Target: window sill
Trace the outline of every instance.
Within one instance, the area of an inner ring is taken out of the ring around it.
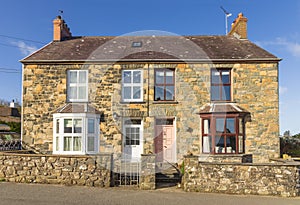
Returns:
[[[153,101],[153,104],[177,104],[180,102],[176,101]]]
[[[129,102],[125,101],[120,101],[120,104],[146,104],[146,102],[144,101],[127,101]]]

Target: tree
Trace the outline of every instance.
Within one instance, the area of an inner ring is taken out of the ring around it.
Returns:
[[[288,130],[284,132],[283,136],[286,137],[290,137],[291,135],[290,136],[290,131]]]

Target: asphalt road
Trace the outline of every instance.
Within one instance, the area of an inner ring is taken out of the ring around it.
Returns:
[[[3,205],[92,205],[96,204],[105,205],[178,205],[247,205],[300,205],[300,198],[285,198],[277,197],[255,196],[243,196],[219,194],[187,193],[177,189],[163,189],[152,191],[144,191],[120,188],[108,188],[108,189],[88,187],[72,186],[44,185],[31,184],[0,183],[0,204]]]

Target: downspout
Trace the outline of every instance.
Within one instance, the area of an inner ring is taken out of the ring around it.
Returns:
[[[149,103],[150,99],[149,101],[150,92],[149,94],[150,88],[150,73],[149,62],[147,65],[148,69],[147,67],[148,71],[148,81],[147,94],[148,92],[147,97],[147,117],[150,117],[150,109],[149,111],[150,107]]]

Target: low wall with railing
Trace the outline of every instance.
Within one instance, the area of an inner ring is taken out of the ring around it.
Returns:
[[[2,152],[0,155],[0,179],[11,182],[32,183],[62,184],[67,185],[80,185],[104,187],[109,187],[111,184],[112,156],[111,154],[101,154],[94,156],[72,156],[50,155],[29,154],[13,153],[8,153]]]
[[[265,195],[274,195],[290,197],[300,196],[300,163],[288,164],[281,164],[275,163],[263,164],[241,163],[213,163],[199,162],[198,156],[186,156],[184,160],[185,169],[184,170],[184,175],[182,179],[182,184],[185,191],[225,193],[230,194],[242,194]]]

